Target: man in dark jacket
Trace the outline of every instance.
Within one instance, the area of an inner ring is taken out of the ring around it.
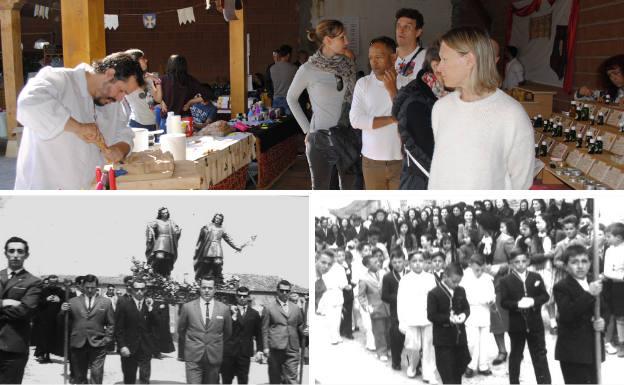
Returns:
[[[158,330],[158,318],[153,308],[154,302],[152,298],[145,298],[146,283],[135,279],[132,285],[132,299],[119,302],[115,314],[115,335],[121,358],[122,370],[125,384],[134,384],[136,380],[137,368],[139,369],[139,382],[145,384],[149,383],[151,371],[151,359],[153,354],[157,349],[156,331]]]
[[[87,384],[87,373],[90,371],[90,383],[101,384],[103,380],[103,373],[106,356],[106,347],[113,337],[114,331],[114,314],[110,299],[96,294],[99,282],[96,276],[89,274],[80,278],[82,295],[71,299],[61,305],[61,317],[65,312],[69,312],[71,361],[76,384]]]
[[[250,366],[251,357],[254,356],[254,340],[255,340],[257,356],[261,358],[263,349],[262,320],[258,312],[250,306],[250,296],[248,288],[242,286],[237,289],[236,295],[237,297],[237,306],[231,306],[232,318],[232,333],[229,339],[225,341],[223,357],[223,361],[221,365],[221,371],[222,383],[227,384],[231,384],[235,376],[238,384],[247,384]]]
[[[26,241],[17,237],[10,237],[5,244],[5,255],[8,261],[7,269],[0,270],[0,383],[5,384],[15,383],[21,384],[29,353],[29,341],[31,332],[30,321],[40,302],[41,288],[41,280],[24,269],[24,261],[29,257],[29,247]]]
[[[509,334],[511,342],[511,351],[509,357],[509,376],[511,384],[519,384],[520,366],[525,345],[528,344],[536,378],[538,384],[551,384],[551,378],[547,361],[543,321],[541,315],[541,308],[549,299],[543,280],[539,274],[527,270],[529,259],[525,252],[516,248],[510,252],[510,263],[512,267],[512,273],[500,280],[501,306],[509,311]]]
[[[401,354],[403,350],[403,346],[405,341],[405,335],[399,331],[399,323],[397,313],[397,298],[398,288],[400,280],[404,274],[404,268],[405,258],[401,250],[394,249],[390,253],[390,258],[391,270],[382,278],[382,293],[381,295],[382,301],[388,304],[390,308],[390,326],[389,330],[391,358],[392,358],[392,368],[395,370],[401,370]]]
[[[601,296],[602,288],[602,281],[598,280],[590,283],[587,277],[591,266],[587,251],[582,245],[571,245],[565,251],[562,260],[567,267],[569,274],[554,286],[553,293],[559,313],[558,322],[558,336],[555,349],[555,359],[559,360],[564,380],[568,384],[597,384],[596,355],[594,347],[594,339],[595,331],[604,332],[606,314],[605,314],[606,307],[602,306],[603,314],[599,319],[594,319],[594,307],[596,299]],[[602,362],[605,358],[604,344],[600,343]]]
[[[446,266],[441,284],[428,293],[427,302],[427,318],[433,325],[433,343],[435,351],[436,367],[444,384],[459,384],[462,380],[462,376],[471,360],[467,345],[467,338],[464,323],[471,313],[465,290],[459,284],[463,276],[463,271],[459,264],[454,263]]]

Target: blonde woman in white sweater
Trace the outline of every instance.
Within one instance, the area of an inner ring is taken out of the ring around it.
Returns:
[[[480,189],[484,190],[527,189],[532,185],[534,169],[534,133],[528,116],[521,104],[499,89],[500,77],[496,69],[494,48],[486,33],[475,27],[459,27],[447,32],[441,39],[439,70],[446,86],[455,90],[435,103],[431,117],[435,146],[430,170],[429,189]]]
[[[433,274],[424,271],[425,257],[421,252],[413,252],[409,258],[411,272],[405,275],[399,283],[397,298],[397,312],[399,323],[399,330],[405,334],[405,347],[409,360],[407,371],[407,376],[411,378],[416,377],[416,369],[420,359],[419,353],[422,348],[422,366],[423,380],[433,384],[437,383],[436,378],[435,352],[433,344],[432,324],[427,318],[427,296],[430,290],[437,286]]]
[[[466,322],[466,330],[468,346],[472,360],[470,362],[466,371],[465,376],[469,378],[474,376],[476,373],[484,375],[491,375],[488,358],[488,346],[491,340],[490,333],[490,307],[495,301],[495,293],[493,281],[493,277],[483,272],[484,262],[484,257],[479,254],[474,254],[470,259],[470,263],[461,282],[461,286],[465,289],[467,298],[470,305],[470,316]]]

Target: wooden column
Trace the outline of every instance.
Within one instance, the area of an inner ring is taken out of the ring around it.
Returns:
[[[246,34],[244,18],[244,8],[235,12],[239,20],[229,21],[229,32],[230,76],[231,92],[230,97],[232,118],[239,113],[245,113],[247,110],[247,84],[246,61]]]
[[[20,11],[23,5],[23,1],[13,0],[1,0],[0,6],[1,42],[4,83],[5,101],[6,105],[8,137],[10,139],[14,138],[14,130],[17,125],[16,117],[17,99],[19,93],[24,85],[23,66],[21,42],[21,22]]]
[[[61,0],[62,31],[63,49],[63,57],[65,67],[73,67],[81,63],[92,63],[94,60],[103,58],[106,54],[105,43],[104,14],[104,0]]]

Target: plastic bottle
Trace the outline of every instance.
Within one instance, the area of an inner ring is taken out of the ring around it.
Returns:
[[[173,133],[174,131],[173,127],[174,113],[173,111],[169,111],[167,114],[166,123],[166,133]]]

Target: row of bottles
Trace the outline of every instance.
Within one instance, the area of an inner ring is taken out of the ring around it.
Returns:
[[[591,125],[605,125],[605,116],[602,111],[598,112],[597,117],[590,113],[590,104],[583,104],[579,101],[572,100],[569,112],[569,117],[574,120],[579,121],[589,121]]]

